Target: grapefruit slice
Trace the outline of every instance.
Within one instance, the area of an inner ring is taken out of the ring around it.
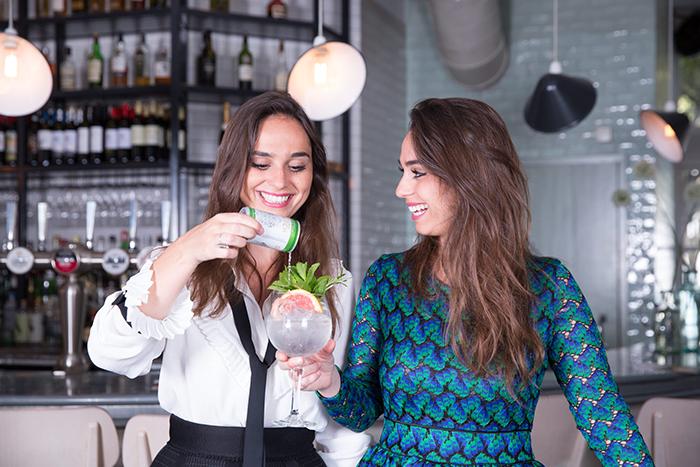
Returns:
[[[276,299],[272,305],[271,312],[272,317],[278,318],[296,309],[300,309],[310,312],[323,313],[322,307],[316,296],[306,290],[300,289],[296,289],[287,292],[277,299]]]

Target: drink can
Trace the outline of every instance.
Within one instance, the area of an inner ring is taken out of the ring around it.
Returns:
[[[280,216],[248,207],[243,207],[240,212],[257,220],[263,226],[264,230],[263,235],[257,235],[248,242],[254,244],[272,248],[287,253],[293,251],[297,244],[301,233],[300,224],[298,220]]]

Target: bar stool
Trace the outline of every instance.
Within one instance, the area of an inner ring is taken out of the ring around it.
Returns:
[[[123,435],[122,450],[123,463],[124,467],[149,467],[157,453],[163,448],[169,439],[169,415],[159,415],[141,414],[133,416],[129,419],[125,427]]]
[[[0,424],[2,431],[0,438],[0,464],[16,467],[46,465],[61,467],[87,466],[92,467],[113,467],[119,459],[119,444],[115,426],[109,413],[98,407],[0,407]]]
[[[682,399],[657,397],[649,399],[643,404],[637,417],[637,422],[641,433],[651,453],[657,467],[668,467],[697,465],[700,458],[700,432],[696,426],[700,420],[700,399]]]

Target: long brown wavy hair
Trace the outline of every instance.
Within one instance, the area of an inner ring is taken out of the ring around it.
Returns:
[[[244,205],[240,195],[262,122],[270,116],[284,116],[295,120],[302,126],[310,141],[313,176],[309,197],[293,217],[301,223],[301,238],[292,254],[292,262],[303,261],[310,263],[320,262],[320,274],[332,274],[331,259],[339,257],[335,232],[335,212],[328,186],[327,162],[325,149],[314,126],[300,106],[288,94],[279,92],[266,92],[247,101],[237,110],[226,127],[219,149],[209,191],[208,204],[204,217],[204,222],[221,212],[238,212]],[[207,306],[212,305],[210,317],[221,314],[229,300],[240,300],[240,292],[236,289],[233,272],[252,271],[263,288],[263,278],[256,268],[256,259],[243,247],[235,260],[216,259],[200,263],[190,278],[189,286],[194,304],[194,315],[200,315]],[[334,302],[335,296],[331,290],[327,299],[335,329],[338,317]],[[286,255],[280,254],[274,266],[280,272],[286,261]]]
[[[528,382],[543,360],[543,346],[530,316],[530,309],[535,300],[528,281],[528,264],[531,258],[528,236],[530,224],[527,181],[505,123],[495,110],[483,102],[464,98],[428,99],[418,103],[410,113],[410,133],[418,161],[455,195],[454,212],[448,232],[441,241],[434,237],[421,237],[416,245],[407,252],[406,261],[412,272],[412,284],[421,296],[428,296],[428,281],[440,267],[449,281],[450,291],[448,320],[445,331],[446,337],[459,360],[479,376],[499,375],[505,378],[509,388]]]

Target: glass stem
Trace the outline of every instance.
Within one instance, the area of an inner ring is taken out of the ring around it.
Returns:
[[[299,416],[298,403],[301,392],[301,386],[302,368],[295,368],[291,370],[294,372],[293,382],[294,384],[292,395],[291,407],[290,414],[294,416]]]

